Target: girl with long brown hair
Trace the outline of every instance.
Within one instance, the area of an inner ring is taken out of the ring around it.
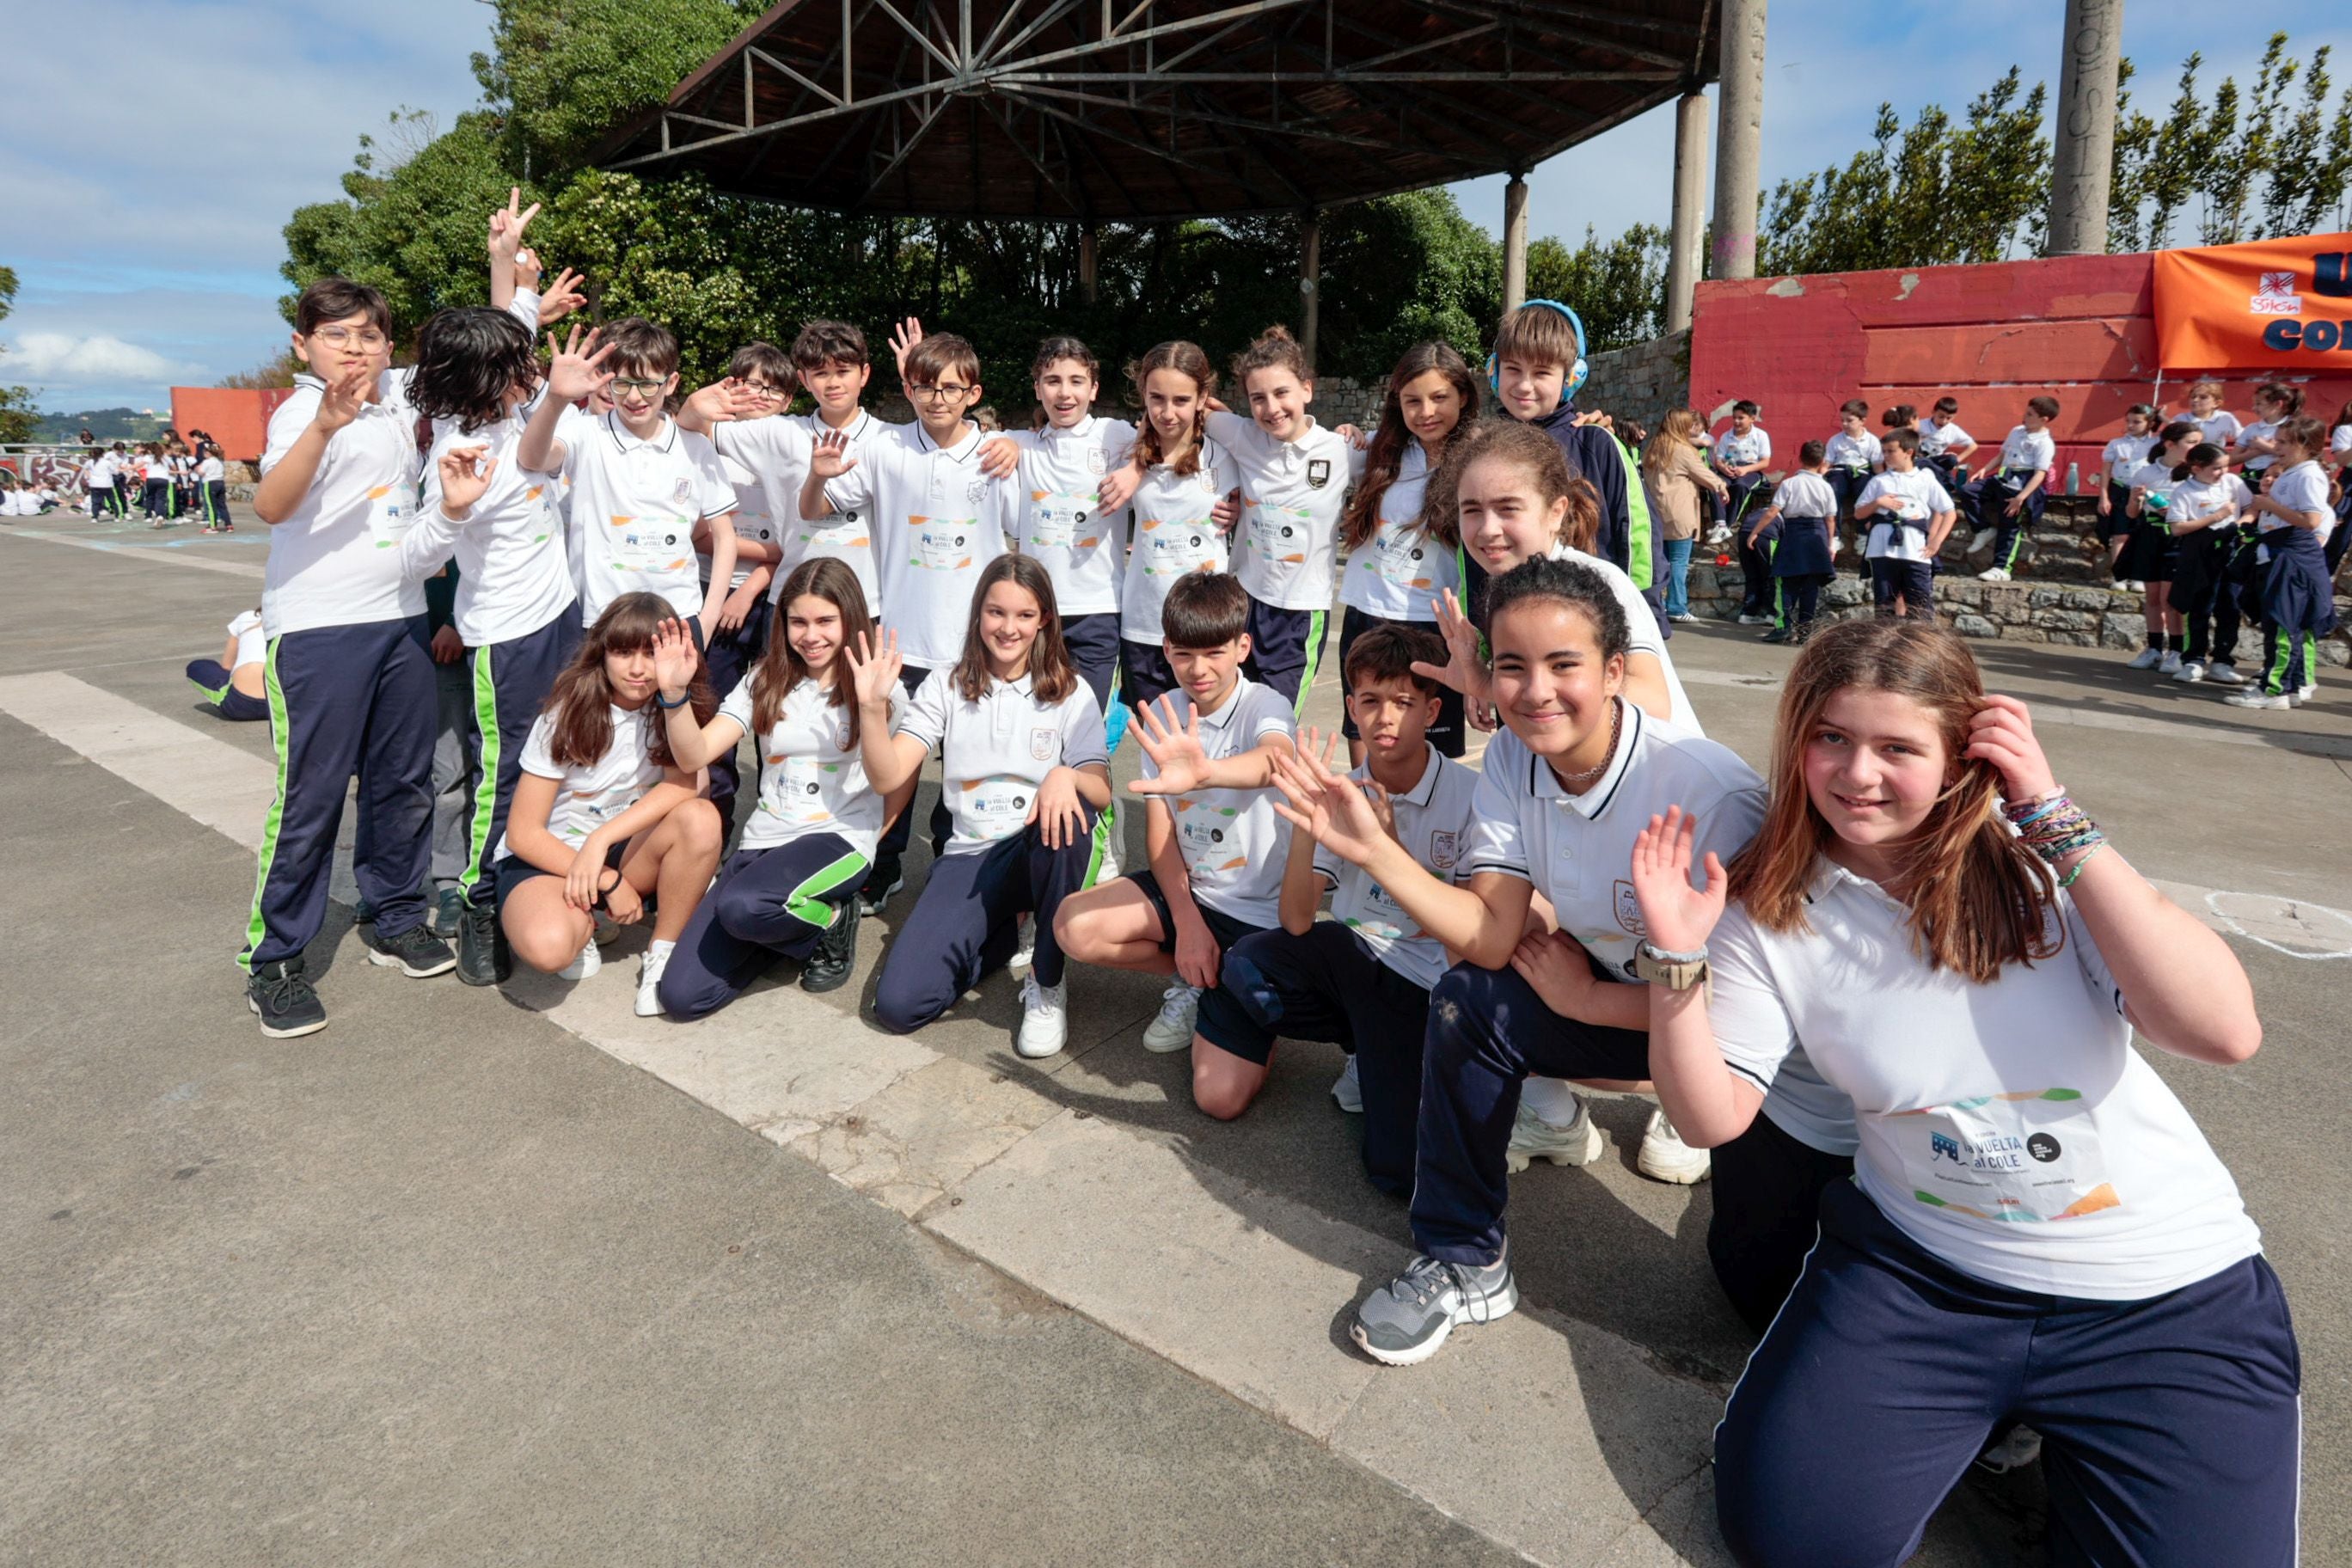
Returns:
[[[773,626],[759,661],[707,722],[688,704],[665,710],[666,737],[681,767],[700,767],[732,752],[746,733],[756,738],[761,760],[758,802],[717,882],[686,926],[658,989],[665,1012],[684,1019],[707,1015],[736,998],[779,954],[803,962],[800,986],[810,993],[829,992],[846,983],[854,967],[859,912],[855,896],[871,865],[886,812],[884,796],[870,787],[864,769],[860,714],[845,647],[873,638],[874,626],[853,565],[838,558],[816,557],[797,565],[782,584]],[[662,627],[656,659],[666,696],[685,691],[695,669],[690,634],[673,620]]]
[[[688,704],[705,723],[717,707],[698,672],[666,695],[656,656],[664,626],[677,627],[671,605],[659,595],[637,591],[614,598],[588,629],[574,659],[558,677],[523,746],[518,782],[495,868],[499,919],[515,956],[537,969],[584,979],[601,965],[593,938],[599,908],[625,925],[643,917],[646,895],[659,894],[652,940],[641,963],[635,1009],[640,1017],[660,1013],[657,987],[675,945],[710,881],[726,833],[716,809],[699,795],[696,776],[672,754],[658,713]]]
[[[1694,850],[1694,821],[1678,807],[1651,820],[1633,849],[1631,871],[1649,975],[1650,1071],[1686,1141],[1717,1145],[1744,1134],[1799,1041],[1821,1078],[1852,1097],[1859,1142],[1853,1179],[1822,1184],[1816,1244],[1729,1401],[1715,1443],[1718,1521],[1739,1563],[1899,1562],[1985,1440],[2013,1422],[2042,1434],[2053,1526],[2081,1560],[2282,1565],[2295,1559],[2299,1359],[2283,1293],[2228,1172],[2130,1037],[2208,1064],[2243,1062],[2262,1040],[2248,978],[2224,942],[2148,885],[2055,782],[2023,702],[1984,691],[1968,647],[1953,633],[1907,619],[1832,626],[1801,653],[1780,704],[1770,807],[1752,843],[1729,864]]]
[[[1671,619],[1686,623],[1696,621],[1687,606],[1687,568],[1704,521],[1700,493],[1704,489],[1719,502],[1728,496],[1728,485],[1707,466],[1697,440],[1706,429],[1696,411],[1685,407],[1669,410],[1643,449],[1641,467],[1650,496],[1661,515],[1661,536],[1669,573],[1664,608]]]
[[[1348,559],[1339,589],[1344,610],[1339,641],[1343,682],[1347,651],[1360,635],[1381,624],[1435,628],[1438,595],[1459,587],[1458,535],[1451,511],[1425,508],[1429,476],[1440,467],[1448,445],[1479,410],[1478,383],[1458,352],[1442,342],[1412,346],[1394,366],[1363,471],[1341,521],[1340,549]],[[1460,692],[1444,689],[1439,716],[1426,737],[1444,756],[1460,757],[1466,744]],[[1349,706],[1341,725],[1353,763],[1360,765],[1364,747]]]
[[[1024,1020],[1015,1047],[1024,1057],[1048,1057],[1061,1050],[1065,1036],[1063,957],[1052,931],[1061,900],[1090,883],[1100,862],[1099,818],[1111,797],[1102,717],[1090,688],[1077,676],[1060,635],[1053,584],[1047,571],[1033,558],[1007,553],[985,566],[974,591],[962,655],[954,668],[933,670],[893,720],[889,706],[903,667],[895,635],[845,648],[859,706],[864,764],[872,787],[887,796],[913,779],[934,745],[942,747],[942,793],[948,822],[934,821],[934,862],[921,896],[883,963],[875,1001],[877,1021],[892,1033],[908,1033],[925,1025],[1014,954],[1022,914],[1034,916],[1034,951],[1023,987]]]
[[[1120,609],[1120,694],[1128,707],[1139,710],[1175,690],[1178,685],[1162,644],[1161,607],[1173,585],[1190,574],[1227,571],[1230,531],[1239,513],[1237,468],[1232,450],[1207,436],[1208,403],[1218,393],[1219,378],[1204,350],[1181,339],[1157,344],[1127,368],[1144,415],[1131,459],[1141,474],[1132,491],[1132,548],[1122,582]]]

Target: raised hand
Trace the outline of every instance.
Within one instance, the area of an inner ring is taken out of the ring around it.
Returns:
[[[1971,718],[1965,756],[1991,763],[2001,776],[2001,795],[2011,803],[2032,800],[2055,788],[2053,772],[2033,731],[2030,712],[2023,701],[2003,694],[1987,693],[1983,706]]]
[[[543,271],[543,265],[534,250],[528,247],[522,247],[516,251],[514,258],[515,280],[519,288],[535,291]]]
[[[1490,676],[1483,655],[1479,632],[1461,609],[1453,590],[1445,590],[1435,604],[1439,632],[1448,647],[1449,662],[1442,667],[1415,660],[1414,671],[1462,693],[1473,711],[1490,708]]]
[[[528,223],[541,211],[541,204],[534,203],[527,209],[521,208],[519,186],[510,188],[509,200],[507,207],[492,211],[488,226],[488,244],[491,254],[513,259],[521,247],[523,234]]]
[[[890,341],[900,382],[904,383],[906,362],[908,353],[924,339],[924,331],[919,319],[909,315],[892,330]]]
[[[1308,751],[1276,755],[1273,759],[1274,783],[1285,798],[1274,803],[1276,811],[1297,829],[1309,834],[1318,843],[1354,864],[1364,864],[1385,837],[1377,815],[1359,784]]]
[[[811,471],[821,479],[829,480],[846,473],[856,467],[858,459],[848,453],[848,437],[841,432],[828,430],[819,436],[814,443],[810,461]]]
[[[662,697],[673,702],[688,691],[699,661],[690,632],[680,619],[673,617],[661,622],[655,634],[654,652],[657,686]]]
[[[1129,784],[1130,793],[1144,795],[1177,795],[1201,788],[1207,783],[1210,763],[1200,738],[1198,710],[1192,711],[1183,724],[1178,724],[1171,695],[1162,695],[1158,705],[1148,702],[1135,708],[1139,742],[1157,770],[1157,777],[1139,778]]]
[[[499,460],[488,457],[487,446],[453,447],[440,455],[436,464],[444,515],[461,521],[487,491]]]
[[[378,373],[372,365],[363,363],[341,372],[327,381],[313,423],[329,435],[351,424],[368,402],[378,383]]]
[[[887,709],[893,696],[899,689],[903,660],[898,648],[896,629],[881,635],[879,640],[869,642],[868,634],[860,633],[854,647],[845,644],[840,656],[847,661],[851,672],[855,695],[860,708],[869,713]]]
[[[1696,819],[1675,805],[1662,817],[1654,815],[1635,842],[1630,873],[1648,942],[1666,952],[1692,952],[1703,946],[1724,911],[1728,878],[1713,850],[1705,855],[1705,889],[1693,888],[1691,878]]]
[[[618,373],[603,367],[614,350],[613,345],[598,346],[600,332],[593,327],[584,333],[576,324],[570,331],[561,348],[556,348],[553,333],[549,336],[550,346],[554,352],[548,372],[548,395],[561,402],[572,403],[607,388]]]
[[[568,267],[562,269],[541,295],[539,308],[539,322],[541,327],[549,327],[587,304],[581,274]]]

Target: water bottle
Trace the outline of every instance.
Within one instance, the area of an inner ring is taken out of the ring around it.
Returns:
[[[2072,497],[2080,495],[2079,463],[2070,461],[2066,481],[2066,494]]]

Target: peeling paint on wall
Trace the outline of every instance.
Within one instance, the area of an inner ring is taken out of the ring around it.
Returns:
[[[1899,289],[1895,297],[1898,300],[1908,300],[1920,282],[1920,275],[1916,272],[1906,272],[1901,276]]]
[[[1808,292],[1801,279],[1790,277],[1778,279],[1771,284],[1766,292],[1779,298],[1802,298]]]

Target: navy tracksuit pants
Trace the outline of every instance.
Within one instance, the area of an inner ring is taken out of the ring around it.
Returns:
[[[467,837],[467,861],[457,883],[470,904],[488,909],[495,904],[496,886],[490,868],[520,776],[521,753],[555,679],[574,658],[584,636],[575,603],[568,603],[549,623],[532,633],[469,650],[473,721],[472,801]]]
[[[205,526],[226,530],[234,526],[229,508],[226,483],[223,480],[205,480],[200,487],[201,508]]]
[[[665,1012],[678,1020],[703,1016],[722,1007],[740,994],[779,955],[803,961],[812,952],[840,906],[855,897],[869,868],[868,859],[836,833],[811,834],[773,847],[740,850],[723,865],[717,883],[698,904],[681,934],[657,988]]]
[[[1356,933],[1336,921],[1318,921],[1303,935],[1275,928],[1245,936],[1223,955],[1219,984],[1201,996],[1197,1030],[1213,1046],[1262,1065],[1269,1060],[1276,1037],[1342,1044],[1356,1056],[1365,1118],[1362,1157],[1373,1185],[1397,1197],[1410,1195],[1415,1172],[1415,1137],[1431,994],[1381,961]]]
[[[909,795],[906,807],[885,829],[878,841],[876,858],[878,866],[896,867],[911,839],[911,826],[915,815],[915,801],[920,786],[915,795]],[[935,841],[943,841],[950,831],[950,818],[943,797],[935,799],[931,814],[931,833]],[[909,664],[902,669],[900,679],[903,690],[910,698],[929,676],[932,670]]]
[[[408,618],[285,633],[270,640],[266,668],[278,783],[258,857],[256,891],[239,963],[247,969],[299,955],[321,927],[347,786],[357,773],[359,815],[353,864],[361,895],[374,908],[379,936],[394,937],[422,923],[431,826],[431,773],[437,702],[426,617],[422,613]]]
[[[1742,1135],[1712,1150],[1712,1211],[1706,1235],[1707,1255],[1721,1289],[1753,1332],[1761,1335],[1785,1301],[1816,1238],[1821,1193],[1832,1183],[1852,1178],[1853,1157],[1818,1151],[1784,1131],[1760,1111]]]
[[[1328,630],[1328,611],[1286,609],[1249,599],[1249,626],[1253,647],[1244,668],[1252,679],[1273,688],[1294,705],[1294,713],[1303,710],[1305,693],[1311,689],[1317,677]]]
[[[2021,1292],[1979,1280],[1916,1247],[1853,1183],[1833,1182],[1822,1194],[1818,1241],[1788,1302],[1750,1359],[1714,1436],[1717,1517],[1726,1543],[1743,1568],[1845,1568],[1901,1563],[1916,1548],[1928,1519],[1993,1432],[2023,1423],[2042,1435],[2052,1565],[2115,1568],[2285,1568],[2295,1561],[2300,1452],[2299,1352],[2282,1288],[2264,1259],[2250,1257],[2191,1285],[2142,1301],[2096,1301]]]
[[[1739,615],[1762,616],[1771,608],[1775,591],[1769,560],[1747,537],[1750,526],[1745,522],[1746,513],[1769,503],[1769,483],[1762,474],[1730,478],[1727,510],[1734,533],[1737,557],[1742,574],[1742,600]]]
[[[714,634],[704,651],[706,668],[714,696],[722,700],[735,689],[761,657],[779,610],[763,599],[736,629]],[[710,763],[708,795],[719,813],[723,830],[731,830],[733,806],[740,784],[740,755],[741,742]]]
[[[232,672],[214,659],[201,658],[189,662],[185,673],[203,697],[223,719],[239,721],[267,720],[269,714],[267,700],[238,690],[232,685]]]
[[[1989,476],[1973,488],[1969,501],[1976,528],[1995,528],[1997,535],[1991,564],[2006,571],[2012,571],[2025,531],[2039,526],[2046,501],[2048,483],[2036,488],[2012,517],[2006,510],[2031,474],[2030,470],[2021,473],[2001,472]]]
[[[1034,823],[982,850],[937,855],[914,910],[897,932],[883,963],[875,997],[875,1019],[890,1033],[908,1034],[937,1017],[982,978],[1008,963],[1017,945],[1019,914],[1034,916],[1033,974],[1040,985],[1056,985],[1063,979],[1064,961],[1053,929],[1062,900],[1087,887],[1098,862],[1101,834],[1091,832],[1057,849],[1046,847]],[[1090,828],[1098,816],[1086,807]]]

